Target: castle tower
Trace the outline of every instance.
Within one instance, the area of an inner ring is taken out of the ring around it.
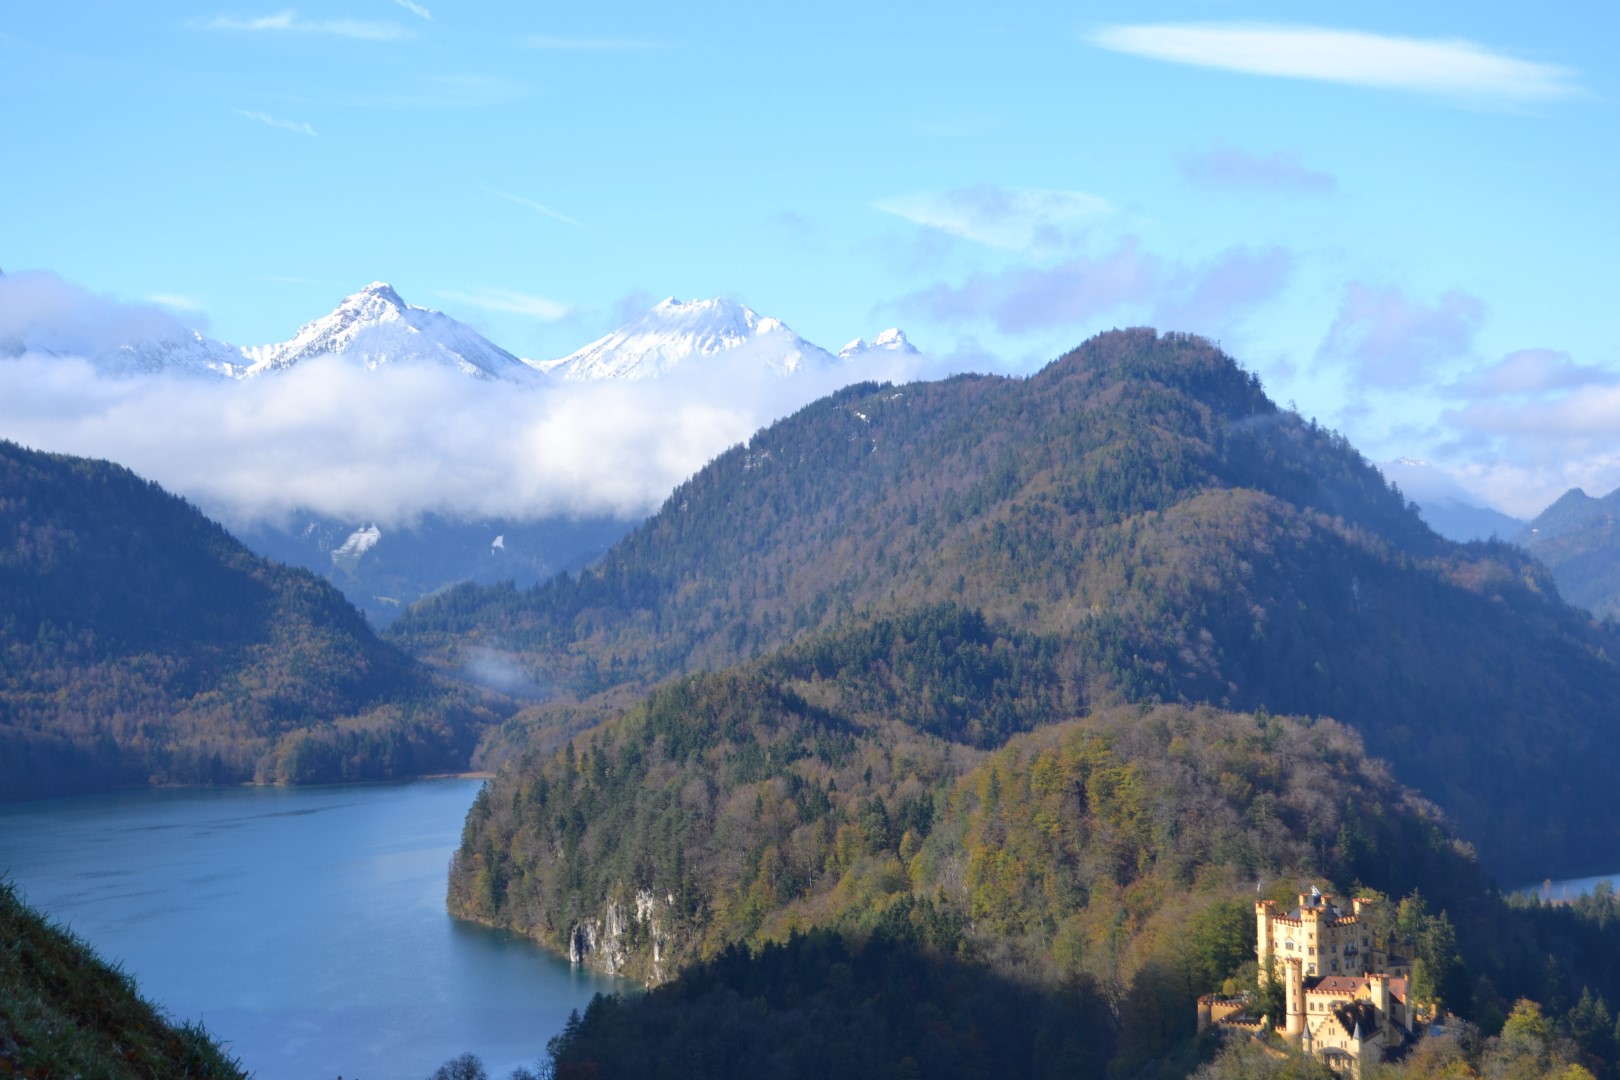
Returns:
[[[1390,1012],[1390,991],[1389,978],[1386,974],[1378,973],[1370,973],[1366,976],[1368,985],[1370,1002],[1379,1013],[1387,1018]]]
[[[1306,961],[1314,969],[1318,963],[1317,957],[1323,946],[1322,921],[1326,913],[1324,897],[1314,886],[1310,894],[1299,894],[1300,904],[1299,913],[1305,948],[1310,959]],[[1310,973],[1314,974],[1319,973],[1319,969]]]
[[[1305,1030],[1305,999],[1303,985],[1303,961],[1294,957],[1284,958],[1286,985],[1286,1019],[1284,1035],[1291,1041],[1299,1041]]]
[[[1270,900],[1255,901],[1257,931],[1258,984],[1263,987],[1268,983],[1273,972],[1272,945],[1272,921],[1275,915],[1275,902]]]

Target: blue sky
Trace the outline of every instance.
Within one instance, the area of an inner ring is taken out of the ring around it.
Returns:
[[[561,356],[663,297],[735,296],[827,347],[898,324],[931,355],[955,367],[1027,372],[1101,329],[1143,323],[1207,334],[1263,377],[1272,396],[1345,432],[1370,458],[1426,457],[1473,498],[1528,516],[1575,483],[1598,495],[1620,484],[1620,330],[1616,318],[1620,138],[1612,51],[1620,10],[1601,4],[1360,4],[1324,24],[1321,5],[1267,4],[911,5],[455,4],[396,0],[13,5],[0,20],[1,269],[47,269],[100,294],[163,304],[238,345],[280,340],[373,278],[391,281],[410,302],[443,309],[526,357]]]

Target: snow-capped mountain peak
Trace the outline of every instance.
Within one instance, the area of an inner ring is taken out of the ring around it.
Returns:
[[[890,328],[882,331],[868,344],[863,338],[857,338],[846,345],[838,352],[838,359],[847,361],[863,354],[881,351],[915,355],[920,352],[909,341],[903,331],[897,328]]]
[[[248,366],[243,374],[250,377],[281,370],[317,356],[334,355],[354,360],[373,370],[387,364],[431,362],[450,366],[472,377],[533,381],[533,368],[446,314],[406,303],[390,284],[378,281],[345,298],[331,314],[304,325],[292,339],[282,343],[241,349]]]
[[[572,381],[609,379],[638,380],[656,377],[696,357],[733,357],[754,361],[785,376],[808,364],[830,362],[830,354],[800,337],[778,319],[761,316],[747,306],[724,297],[683,301],[670,297],[656,305],[642,317],[562,359],[537,365],[557,376]]]

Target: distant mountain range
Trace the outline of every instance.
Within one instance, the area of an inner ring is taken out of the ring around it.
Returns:
[[[1527,526],[1525,521],[1472,501],[1454,479],[1427,461],[1411,457],[1403,457],[1380,464],[1382,473],[1417,505],[1424,521],[1441,536],[1459,543],[1491,539],[1512,540]]]
[[[833,355],[800,337],[778,319],[762,317],[748,307],[724,298],[683,302],[668,298],[635,321],[557,361],[540,363],[541,369],[567,381],[611,379],[638,380],[660,377],[694,358],[744,357],[781,375],[790,375],[812,365],[835,364]]]
[[[1550,567],[1564,599],[1590,609],[1594,614],[1620,619],[1620,488],[1598,499],[1587,495],[1582,489],[1575,487],[1535,518],[1515,539]]]
[[[1620,619],[1620,488],[1598,499],[1577,488],[1571,489],[1529,522],[1469,501],[1456,485],[1423,459],[1401,458],[1381,465],[1382,472],[1393,482],[1406,489],[1426,523],[1440,535],[1458,542],[1493,540],[1509,541],[1527,549],[1547,566],[1562,598],[1599,616]]]
[[[492,518],[464,519],[429,513],[409,525],[381,527],[373,522],[348,521],[306,510],[283,524],[261,522],[236,528],[233,532],[255,553],[315,572],[333,582],[378,628],[390,624],[406,606],[433,592],[464,581],[488,584],[506,580],[525,588],[562,572],[578,570],[596,558],[633,527],[633,522],[608,518],[573,519],[559,516],[531,522]]]
[[[0,356],[27,352],[84,356],[105,373],[121,376],[164,373],[247,381],[290,369],[318,357],[335,355],[370,369],[425,364],[448,367],[470,377],[526,385],[603,380],[637,381],[661,377],[701,360],[706,368],[730,361],[788,376],[815,368],[838,367],[875,352],[918,353],[898,328],[885,329],[869,344],[858,338],[835,355],[799,336],[780,320],[764,316],[728,298],[683,301],[667,298],[638,319],[558,360],[521,359],[447,314],[407,303],[391,285],[378,281],[345,298],[332,312],[301,327],[289,341],[257,346],[237,346],[154,321],[145,332],[111,344],[88,339],[72,321],[32,326],[26,339],[0,341]]]

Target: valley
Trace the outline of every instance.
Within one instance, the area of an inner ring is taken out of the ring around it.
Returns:
[[[0,147],[0,764],[0,1080],[311,1080],[1620,1080],[1620,345],[1614,316],[1620,7],[1479,5],[891,5],[449,4],[427,0],[154,4],[11,5],[0,23]]]
[[[522,585],[472,572],[406,607],[381,638],[327,581],[255,556],[190,506],[114,465],[6,447],[6,791],[14,798],[138,785],[329,782],[499,767],[472,803],[449,869],[448,906],[456,918],[529,937],[578,967],[654,986],[646,997],[598,999],[552,1048],[556,1058],[644,1072],[670,1036],[689,1060],[712,1061],[715,1013],[783,1052],[784,1076],[825,1068],[967,1075],[1005,1058],[1023,1075],[1185,1075],[1215,1050],[1193,1027],[1192,997],[1253,979],[1243,898],[1319,885],[1388,899],[1423,966],[1426,992],[1489,1030],[1519,995],[1563,1004],[1620,996],[1604,893],[1585,907],[1503,901],[1491,882],[1577,874],[1619,863],[1607,733],[1620,686],[1614,625],[1564,603],[1547,570],[1514,545],[1443,540],[1344,438],[1273,404],[1255,378],[1204,338],[1134,329],[1097,336],[1027,380],[983,376],[848,386],[761,430],[689,478],[646,522],[519,526],[426,519],[414,533],[416,581],[460,547],[479,561],[546,547],[574,561]],[[354,583],[414,565],[382,559],[391,531],[326,522],[304,528],[305,560]],[[906,990],[909,1006],[845,1012],[835,988],[852,977],[878,998]],[[827,1059],[802,1040],[825,1024],[842,1029],[859,1059]],[[746,986],[773,988],[746,1021],[726,1001]],[[917,1017],[946,1014],[956,1042],[935,1043]]]

